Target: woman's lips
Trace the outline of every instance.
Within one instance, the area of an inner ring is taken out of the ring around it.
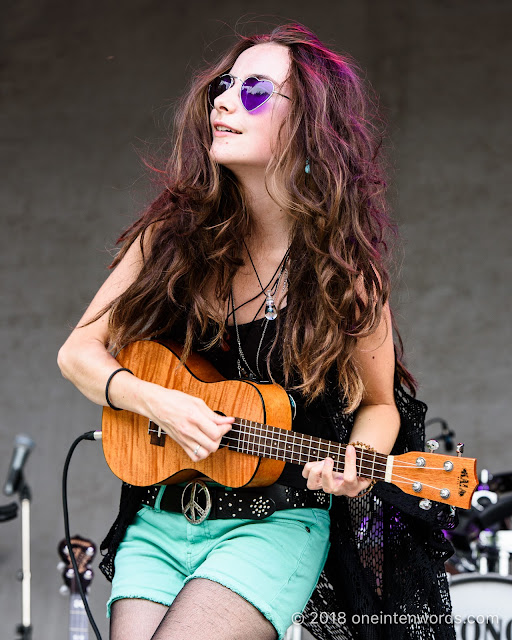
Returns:
[[[212,123],[214,134],[220,135],[221,134],[241,135],[241,132],[235,127],[230,124],[224,122],[219,120],[217,120]]]
[[[214,132],[214,136],[219,137],[230,136],[234,136],[243,135],[240,133],[235,133],[227,131],[220,131],[215,129]]]

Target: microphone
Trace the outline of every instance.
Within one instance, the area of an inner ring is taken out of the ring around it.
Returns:
[[[9,496],[18,490],[18,486],[21,478],[24,465],[31,451],[35,445],[34,441],[27,435],[20,434],[16,436],[15,440],[14,449],[9,469],[6,482],[3,490],[5,495]]]

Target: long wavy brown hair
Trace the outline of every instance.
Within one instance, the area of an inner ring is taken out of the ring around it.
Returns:
[[[289,261],[287,312],[278,326],[286,385],[293,381],[309,402],[324,392],[327,373],[335,369],[347,412],[355,410],[363,398],[363,383],[352,357],[357,340],[377,330],[390,289],[387,236],[395,232],[387,211],[382,153],[382,120],[355,60],[326,48],[313,33],[300,24],[281,25],[266,35],[240,36],[235,45],[212,66],[196,75],[176,111],[172,142],[173,150],[163,170],[158,171],[164,190],[117,241],[124,244],[110,267],[115,267],[138,237],[143,251],[143,265],[137,280],[102,312],[109,312],[110,348],[115,350],[134,340],[154,337],[169,332],[180,316],[187,315],[187,330],[183,360],[189,355],[195,337],[203,337],[211,319],[218,329],[212,345],[221,340],[225,330],[225,310],[234,275],[242,263],[240,240],[251,232],[251,217],[245,194],[232,171],[214,161],[209,152],[212,140],[207,93],[209,83],[219,74],[229,71],[242,51],[261,43],[276,43],[288,47],[290,59],[291,110],[282,125],[265,177],[269,195],[294,218]],[[396,331],[398,375],[414,394],[415,381],[401,362],[402,342]],[[206,298],[207,286],[213,282],[218,305],[214,307]],[[309,175],[303,170],[308,157],[311,169]]]

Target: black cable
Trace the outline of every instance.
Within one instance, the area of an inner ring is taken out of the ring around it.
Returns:
[[[447,421],[440,417],[436,417],[425,421],[425,428],[438,423],[441,425],[441,434],[435,436],[434,440],[443,440],[445,447],[445,451],[449,452],[454,450],[454,440],[455,432],[449,428]]]
[[[7,521],[13,519],[17,516],[18,512],[18,507],[17,503],[13,502],[6,505],[0,507],[0,522]]]
[[[74,572],[77,579],[77,585],[91,626],[98,640],[103,640],[95,622],[91,611],[80,579],[78,580],[79,572],[75,556],[73,551],[70,537],[68,508],[67,499],[67,479],[69,464],[73,453],[77,445],[83,440],[96,440],[95,435],[96,431],[90,431],[79,436],[72,444],[67,455],[63,470],[62,485],[63,512],[64,518],[65,538]]]

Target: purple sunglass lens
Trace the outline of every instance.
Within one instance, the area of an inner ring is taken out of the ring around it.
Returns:
[[[253,77],[248,77],[243,83],[241,89],[241,100],[243,105],[247,111],[252,111],[263,105],[271,96],[275,90],[272,82],[268,80],[260,80]]]

